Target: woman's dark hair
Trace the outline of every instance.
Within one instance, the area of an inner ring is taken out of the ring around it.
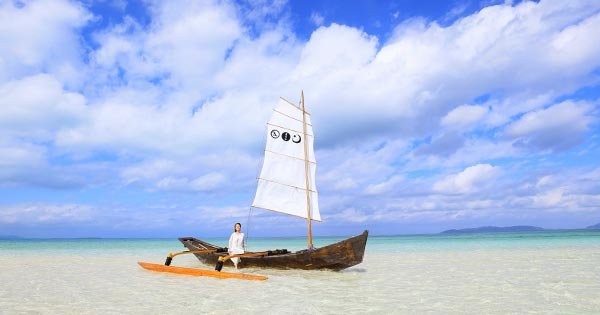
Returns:
[[[234,225],[234,232],[236,232],[236,228],[235,227],[238,225],[240,225],[240,230],[241,232],[241,227],[242,227],[241,223],[237,222],[239,223],[235,223]]]

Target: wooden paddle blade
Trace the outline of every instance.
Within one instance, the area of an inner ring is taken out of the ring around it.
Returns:
[[[217,271],[200,269],[179,267],[171,266],[167,266],[158,264],[143,262],[137,262],[140,266],[148,270],[160,272],[165,272],[172,273],[195,276],[203,276],[219,278],[224,279],[228,278],[232,278],[250,280],[265,280],[269,278],[265,276],[247,274],[235,273],[221,272]]]

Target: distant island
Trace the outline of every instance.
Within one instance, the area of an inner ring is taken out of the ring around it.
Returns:
[[[459,229],[455,229],[445,230],[439,234],[448,234],[471,233],[475,233],[498,232],[519,232],[542,231],[555,231],[555,229],[547,229],[539,227],[533,226],[510,226],[506,227],[488,226],[482,226],[484,227],[469,228]],[[600,229],[600,223],[586,227],[585,229]]]
[[[542,231],[546,229],[534,226],[510,226],[506,227],[488,226],[473,228],[457,229],[452,229],[441,232],[441,234],[465,233],[475,233],[496,232],[519,232],[538,231]]]
[[[600,229],[600,223],[597,223],[597,224],[586,227],[586,229]]]

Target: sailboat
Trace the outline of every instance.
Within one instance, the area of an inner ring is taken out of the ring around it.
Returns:
[[[307,220],[307,249],[291,252],[285,249],[252,253],[247,251],[238,267],[258,267],[282,269],[317,269],[340,270],[362,263],[368,235],[367,229],[362,234],[319,248],[314,247],[312,235],[312,221],[321,221],[315,177],[316,173],[316,162],[314,150],[314,135],[309,112],[305,111],[304,96],[302,92],[300,107],[280,97],[267,126],[266,145],[262,169],[258,179],[257,188],[252,207],[291,215]],[[189,251],[201,251],[194,254],[202,263],[214,265],[222,257],[227,255],[226,249],[192,237],[178,238]],[[229,260],[226,264],[233,265]]]

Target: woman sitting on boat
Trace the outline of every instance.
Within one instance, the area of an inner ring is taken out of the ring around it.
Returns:
[[[241,231],[241,223],[235,223],[234,227],[234,231],[231,235],[229,239],[228,247],[228,251],[229,255],[239,254],[243,254],[245,252],[244,241],[244,235]],[[238,264],[241,258],[237,257],[231,258],[231,259],[234,264],[236,269],[238,269]]]

